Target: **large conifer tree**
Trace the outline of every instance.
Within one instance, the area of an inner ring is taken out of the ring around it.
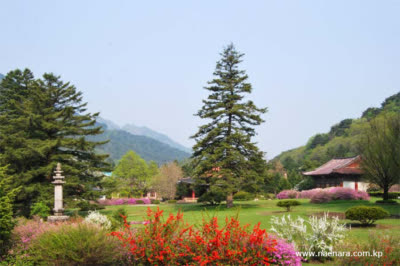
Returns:
[[[34,79],[32,72],[27,69],[23,71],[17,70],[9,72],[0,83],[0,154],[0,165],[8,165],[9,174],[13,177],[15,186],[22,186],[22,190],[17,197],[17,205],[24,214],[28,214],[30,205],[38,201],[44,201],[50,204],[53,197],[51,184],[53,171],[57,162],[61,163],[67,182],[65,189],[66,196],[82,196],[90,194],[92,188],[98,181],[98,171],[106,169],[107,165],[104,161],[107,155],[99,155],[95,153],[95,148],[105,142],[90,142],[85,137],[102,133],[101,128],[95,126],[97,114],[88,113],[86,109],[87,103],[83,102],[82,95],[72,84],[62,82],[59,77],[52,74],[44,74],[42,79]]]
[[[209,86],[204,88],[210,92],[207,99],[203,101],[204,105],[196,115],[203,119],[207,119],[208,123],[200,127],[198,132],[193,136],[197,143],[193,147],[194,153],[195,175],[198,183],[208,186],[209,194],[224,193],[227,197],[227,204],[229,208],[232,203],[232,194],[241,189],[246,190],[254,190],[257,186],[257,181],[264,172],[266,163],[263,158],[263,154],[250,139],[256,134],[254,127],[264,122],[260,115],[266,112],[267,108],[257,108],[253,102],[245,99],[246,94],[250,94],[252,90],[251,84],[246,82],[248,78],[244,70],[239,70],[239,65],[244,54],[239,53],[232,44],[225,48],[221,54],[222,58],[217,62],[213,80],[208,82]]]

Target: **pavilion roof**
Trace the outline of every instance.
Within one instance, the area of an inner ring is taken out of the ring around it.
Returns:
[[[304,174],[302,175],[311,176],[328,175],[337,173],[338,174],[349,174],[347,175],[358,174],[358,175],[362,174],[362,171],[359,166],[360,156],[354,156],[356,157],[346,158],[339,158],[333,159],[312,171],[302,173]]]

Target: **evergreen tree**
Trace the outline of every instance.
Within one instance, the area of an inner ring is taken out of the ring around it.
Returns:
[[[108,156],[95,154],[95,148],[106,142],[98,142],[88,141],[85,137],[102,133],[101,127],[95,127],[97,114],[88,113],[86,109],[87,103],[83,103],[82,94],[72,85],[64,82],[58,77],[52,74],[44,74],[42,79],[34,79],[32,72],[27,69],[23,71],[17,70],[9,72],[0,83],[0,152],[2,156],[0,160],[0,165],[8,165],[8,174],[12,176],[14,185],[24,187],[17,197],[16,205],[23,214],[27,215],[32,204],[39,201],[43,201],[50,205],[52,200],[52,173],[57,163],[61,163],[67,180],[65,191],[66,196],[81,196],[89,192],[97,183],[100,177],[98,172],[107,169],[108,164],[104,161]]]
[[[222,191],[226,194],[228,207],[232,206],[232,194],[239,190],[242,185],[255,179],[264,172],[265,161],[262,159],[263,155],[251,139],[256,133],[253,127],[262,123],[261,114],[265,113],[266,109],[257,108],[253,102],[244,100],[245,95],[251,93],[252,89],[251,84],[246,82],[248,77],[243,70],[239,70],[238,66],[244,54],[239,53],[232,44],[223,49],[221,60],[217,62],[213,80],[209,82],[209,86],[204,88],[210,92],[207,100],[203,100],[204,106],[196,113],[200,118],[210,120],[207,124],[200,127],[198,132],[193,136],[197,143],[193,146],[193,161],[195,166],[194,173],[198,183],[206,184],[211,189]],[[263,162],[260,168],[261,161]]]

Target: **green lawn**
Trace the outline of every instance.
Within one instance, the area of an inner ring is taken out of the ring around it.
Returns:
[[[180,209],[184,214],[184,219],[190,224],[197,224],[201,222],[203,218],[211,216],[217,216],[220,222],[224,221],[226,217],[235,216],[237,215],[242,224],[247,224],[254,225],[260,221],[262,228],[269,229],[272,216],[281,216],[287,214],[284,209],[276,206],[277,200],[261,200],[259,201],[249,201],[235,202],[235,208],[227,209],[225,205],[213,206],[207,206],[200,204],[162,204],[150,207],[155,210],[158,206],[163,211],[165,216],[171,213],[176,214]],[[312,215],[321,214],[327,211],[333,214],[343,215],[348,208],[359,205],[376,206],[380,206],[385,209],[391,214],[400,215],[400,205],[389,205],[375,204],[376,198],[373,198],[369,201],[337,201],[321,204],[310,204],[308,199],[300,199],[301,206],[294,207],[290,214],[294,218],[299,216],[306,218]],[[380,220],[376,222],[377,226],[368,228],[352,227],[349,232],[348,238],[355,241],[368,241],[368,235],[370,230],[377,230],[384,234],[391,234],[400,232],[400,219],[389,218],[389,219]],[[127,210],[128,216],[128,221],[142,221],[146,219],[146,214],[147,206],[124,205],[123,207]],[[122,206],[109,206],[101,212],[108,214]],[[342,220],[346,223],[352,223],[348,220]]]

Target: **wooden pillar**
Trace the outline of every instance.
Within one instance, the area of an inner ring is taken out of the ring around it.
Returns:
[[[192,198],[194,201],[195,197],[195,192],[196,191],[192,190]]]
[[[341,182],[340,185],[340,187],[343,187],[343,182]]]
[[[358,191],[358,182],[356,180],[355,185],[355,190]]]

